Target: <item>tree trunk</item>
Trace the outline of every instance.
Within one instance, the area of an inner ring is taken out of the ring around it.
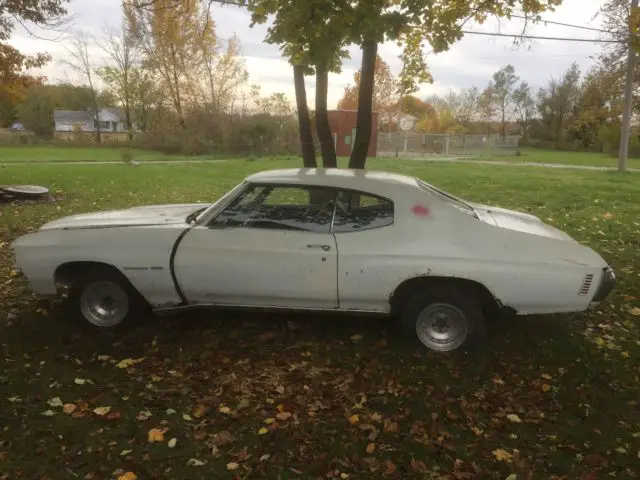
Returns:
[[[316,128],[322,154],[324,168],[333,168],[337,167],[337,162],[336,153],[328,118],[327,100],[328,86],[328,71],[324,65],[316,65]]]
[[[375,65],[377,54],[378,45],[376,41],[372,40],[364,40],[362,47],[362,57],[361,76],[358,103],[358,108],[356,132],[356,137],[349,163],[349,168],[358,169],[363,169],[365,165],[371,140],[372,128],[372,115],[373,95],[375,80]]]
[[[294,77],[294,81],[299,127],[301,147],[302,148],[303,166],[306,168],[316,168],[317,166],[310,119],[307,102],[306,90],[304,80],[304,71],[301,65],[293,65]]]

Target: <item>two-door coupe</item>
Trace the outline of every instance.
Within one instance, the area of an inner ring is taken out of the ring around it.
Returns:
[[[501,308],[521,315],[581,311],[604,299],[614,287],[616,276],[599,254],[532,215],[464,201],[414,177],[381,172],[339,169],[293,169],[267,171],[251,175],[213,204],[159,205],[71,216],[45,224],[37,231],[18,238],[13,244],[17,267],[24,273],[36,293],[54,296],[60,284],[70,286],[72,303],[78,315],[97,327],[113,327],[137,318],[137,307],[151,308],[155,313],[169,313],[191,308],[228,307],[376,313],[400,318],[403,329],[431,350],[450,351],[470,342],[482,332],[485,319]]]

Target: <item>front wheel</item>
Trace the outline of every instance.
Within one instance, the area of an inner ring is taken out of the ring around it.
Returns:
[[[448,287],[446,288],[434,288],[423,291],[417,292],[409,298],[402,315],[402,323],[405,334],[412,337],[431,350],[439,352],[446,352],[455,350],[461,347],[470,345],[484,331],[484,318],[480,304],[472,293]]]
[[[71,306],[79,317],[95,328],[102,329],[112,329],[131,322],[132,318],[140,311],[139,307],[141,303],[138,293],[119,275],[108,270],[102,271],[98,270],[94,272],[88,272],[80,277],[72,287]]]

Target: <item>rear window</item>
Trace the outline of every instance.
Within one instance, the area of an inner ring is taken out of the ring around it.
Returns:
[[[343,233],[385,227],[393,224],[394,220],[394,205],[392,201],[379,197],[357,192],[345,191],[341,191],[337,193],[336,202],[336,207],[333,228],[334,233]]]

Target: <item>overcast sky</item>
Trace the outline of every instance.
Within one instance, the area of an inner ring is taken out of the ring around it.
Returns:
[[[599,52],[602,45],[588,42],[539,41],[526,47],[513,48],[512,39],[474,35],[467,35],[447,52],[428,56],[428,63],[434,78],[434,83],[422,85],[419,94],[422,98],[433,93],[444,94],[450,89],[457,90],[475,85],[481,88],[487,85],[493,72],[507,64],[513,64],[518,76],[536,88],[545,85],[552,76],[558,76],[575,60],[585,72],[593,62],[590,57]],[[236,33],[241,40],[251,83],[261,85],[264,93],[285,92],[293,102],[294,94],[291,67],[281,56],[277,47],[263,43],[266,26],[249,27],[249,15],[238,7],[218,6],[212,9],[219,37],[227,38]],[[72,28],[86,30],[99,36],[105,25],[120,26],[121,20],[120,0],[71,0],[70,11],[73,16]],[[53,42],[31,37],[23,30],[17,29],[11,43],[26,53],[49,52],[55,60],[42,70],[52,83],[72,79],[62,62],[65,57],[64,42]],[[562,6],[542,16],[546,20],[598,28],[600,21],[595,16],[605,0],[564,0]],[[346,62],[341,75],[330,75],[329,106],[335,106],[342,95],[345,86],[351,82],[355,71],[359,68],[360,54],[358,48],[351,48],[351,59]],[[528,34],[532,35],[583,38],[598,38],[598,33],[559,26],[538,24],[529,27]],[[521,33],[522,21],[514,19],[510,21],[489,21],[483,25],[470,25],[469,30],[508,33]],[[388,42],[380,47],[380,54],[396,74],[400,71],[399,48]],[[314,99],[314,81],[309,77],[307,84],[309,99]],[[49,38],[56,37],[50,32],[41,32],[42,36]]]

